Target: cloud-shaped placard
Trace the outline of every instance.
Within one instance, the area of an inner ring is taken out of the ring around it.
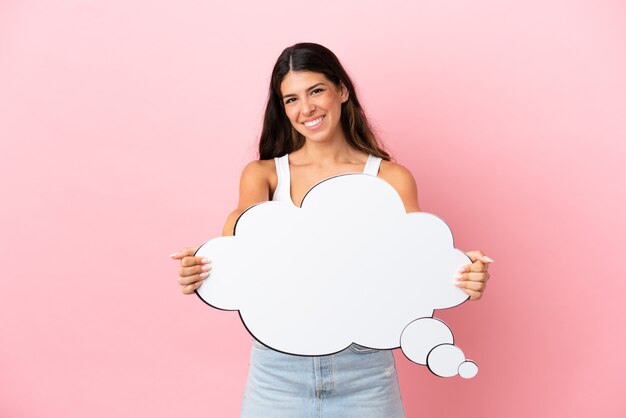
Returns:
[[[341,351],[353,343],[376,349],[391,349],[401,347],[406,356],[414,362],[427,365],[436,375],[473,377],[477,370],[474,363],[466,360],[461,350],[453,344],[452,333],[444,323],[432,317],[435,310],[460,305],[468,296],[451,282],[456,270],[471,261],[462,252],[454,248],[452,235],[447,225],[437,217],[425,212],[406,213],[401,199],[393,187],[380,178],[360,173],[336,176],[323,181],[310,189],[299,208],[291,202],[273,201],[258,204],[246,210],[237,220],[234,236],[212,239],[199,248],[196,254],[212,260],[211,274],[197,291],[200,298],[213,307],[225,310],[238,310],[245,326],[256,339],[275,350],[296,355],[325,355]]]

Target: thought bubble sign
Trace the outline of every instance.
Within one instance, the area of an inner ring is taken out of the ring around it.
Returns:
[[[343,350],[353,343],[375,349],[392,349],[400,347],[410,360],[428,366],[433,373],[443,377],[455,376],[473,377],[477,370],[475,363],[466,360],[461,350],[454,345],[451,331],[444,323],[432,317],[435,310],[457,306],[469,297],[451,282],[458,268],[471,262],[466,255],[454,248],[451,231],[443,221],[434,215],[422,212],[406,213],[401,198],[390,184],[375,176],[357,173],[337,176],[325,180],[310,189],[299,208],[291,202],[264,202],[247,209],[237,220],[234,236],[212,239],[200,247],[195,254],[211,259],[212,273],[196,292],[203,301],[218,309],[239,311],[241,319],[247,329],[258,341],[275,350],[290,354],[310,356],[328,355]]]

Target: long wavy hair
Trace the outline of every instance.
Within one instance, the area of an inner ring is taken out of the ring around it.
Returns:
[[[305,138],[292,125],[285,112],[280,86],[285,76],[291,71],[308,71],[321,73],[337,87],[342,83],[347,89],[349,93],[348,100],[341,105],[341,123],[343,132],[349,144],[356,149],[390,161],[390,156],[384,149],[370,125],[357,97],[354,85],[347,73],[334,53],[322,45],[311,43],[298,43],[283,50],[276,62],[272,72],[267,104],[265,111],[263,126],[259,143],[259,158],[263,160],[282,156],[301,148],[305,142]]]

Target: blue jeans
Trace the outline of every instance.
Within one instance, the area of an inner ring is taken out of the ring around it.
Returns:
[[[390,350],[372,350],[354,344],[340,352],[329,356],[311,357],[289,355],[272,350],[254,341],[250,361],[250,368],[242,405],[241,418],[387,418],[404,418],[404,414],[393,354]]]

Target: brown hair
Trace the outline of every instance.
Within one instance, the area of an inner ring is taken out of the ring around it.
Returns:
[[[305,142],[305,138],[298,132],[293,127],[285,112],[280,86],[285,76],[291,71],[310,71],[324,74],[326,78],[338,87],[341,83],[346,87],[349,93],[348,101],[342,103],[341,114],[341,123],[344,134],[349,144],[356,149],[390,161],[390,156],[384,149],[374,133],[360,104],[353,83],[333,52],[321,45],[313,43],[298,43],[283,50],[276,62],[272,72],[267,104],[265,111],[263,126],[259,143],[259,159],[269,159],[281,156],[301,148]]]

